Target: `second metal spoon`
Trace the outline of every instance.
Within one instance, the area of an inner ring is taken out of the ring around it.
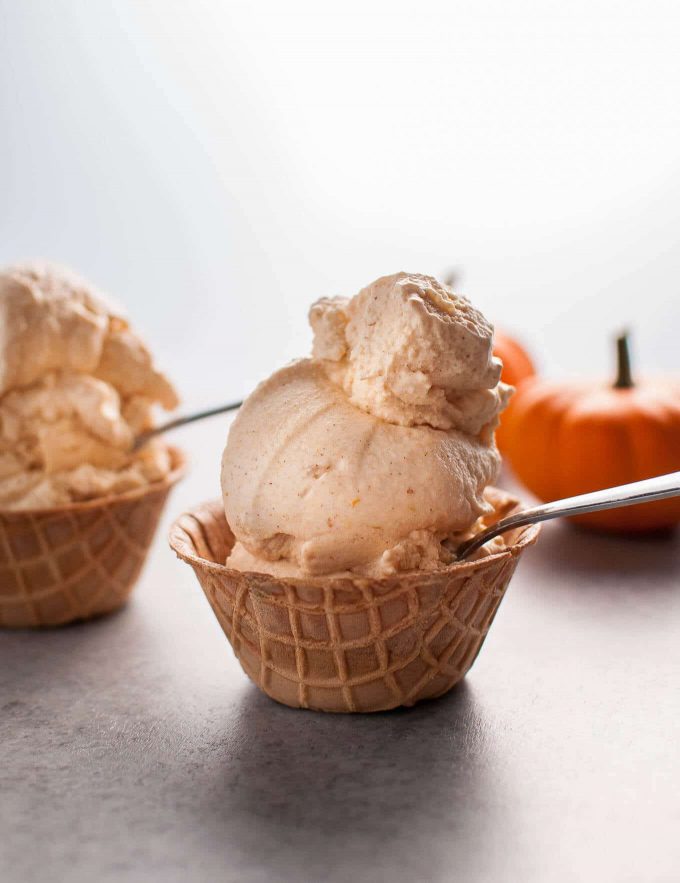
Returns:
[[[133,442],[133,451],[137,451],[152,438],[165,432],[206,418],[238,409],[243,404],[240,401],[223,405],[185,416],[176,418],[161,425],[152,428],[138,435]]]

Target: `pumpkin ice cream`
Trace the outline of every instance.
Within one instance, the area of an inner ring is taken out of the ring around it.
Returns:
[[[172,469],[170,453],[162,440],[150,443],[137,453],[130,453],[135,435],[152,424],[152,409],[157,403],[170,410],[178,404],[177,394],[168,380],[154,366],[150,353],[121,314],[87,283],[66,269],[46,264],[17,265],[0,271],[0,510],[45,509],[119,493],[162,480]]]
[[[226,564],[231,568],[291,578],[349,574],[379,578],[407,571],[443,569],[452,559],[442,541],[461,537],[491,510],[483,491],[495,479],[500,463],[493,432],[511,389],[499,382],[501,363],[492,356],[493,328],[467,300],[427,275],[400,273],[377,280],[352,298],[321,299],[311,307],[310,320],[314,333],[313,356],[289,364],[261,384],[243,405],[232,426],[222,461],[222,485],[225,514],[237,541]]]

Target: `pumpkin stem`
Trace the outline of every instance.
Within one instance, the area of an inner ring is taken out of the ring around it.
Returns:
[[[621,334],[616,340],[617,352],[617,376],[614,384],[614,388],[621,389],[631,389],[634,385],[631,372],[631,364],[629,344],[629,335],[627,331]]]

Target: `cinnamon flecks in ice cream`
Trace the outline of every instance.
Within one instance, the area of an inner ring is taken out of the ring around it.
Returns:
[[[457,429],[473,435],[492,431],[509,394],[509,388],[499,383],[501,364],[492,354],[493,327],[465,298],[452,292],[434,278],[416,274],[401,273],[379,279],[350,299],[336,298],[319,300],[310,310],[310,322],[315,333],[313,356],[324,363],[326,372],[345,392],[352,403],[362,410],[393,423],[406,426],[426,425],[445,430]]]
[[[243,570],[298,577],[348,573],[383,577],[403,571],[438,569],[451,561],[441,541],[465,534],[488,509],[483,489],[495,479],[500,462],[492,433],[511,390],[499,381],[501,363],[492,356],[493,328],[467,300],[426,275],[401,273],[378,280],[352,298],[325,298],[311,306],[310,321],[315,334],[312,358],[295,362],[266,379],[245,402],[232,425],[222,463],[222,485],[226,517],[237,540],[227,565]]]
[[[172,410],[179,401],[170,381],[154,367],[149,351],[129,326],[127,320],[87,283],[68,270],[49,264],[26,264],[0,270],[0,509],[48,508],[128,490],[163,478],[171,468],[169,452],[162,441],[154,441],[134,455],[130,453],[133,436],[152,425],[152,410],[155,403]]]

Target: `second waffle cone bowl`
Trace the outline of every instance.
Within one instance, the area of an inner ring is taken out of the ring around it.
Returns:
[[[169,492],[185,471],[185,457],[179,449],[170,448],[174,467],[163,480],[122,494],[43,510],[0,512],[0,627],[21,627],[54,626],[96,617],[121,607],[130,595],[147,555]]]
[[[522,552],[537,539],[539,528],[534,525],[505,534],[505,550],[435,572],[421,572],[381,579],[358,578],[280,579],[263,574],[238,572],[224,566],[234,541],[219,500],[199,506],[179,518],[171,528],[170,543],[177,555],[192,567],[221,626],[246,674],[270,697],[289,706],[335,712],[363,712],[382,711],[443,695],[465,676],[477,656]],[[487,524],[507,515],[518,505],[514,497],[490,488],[486,493],[495,510]]]

